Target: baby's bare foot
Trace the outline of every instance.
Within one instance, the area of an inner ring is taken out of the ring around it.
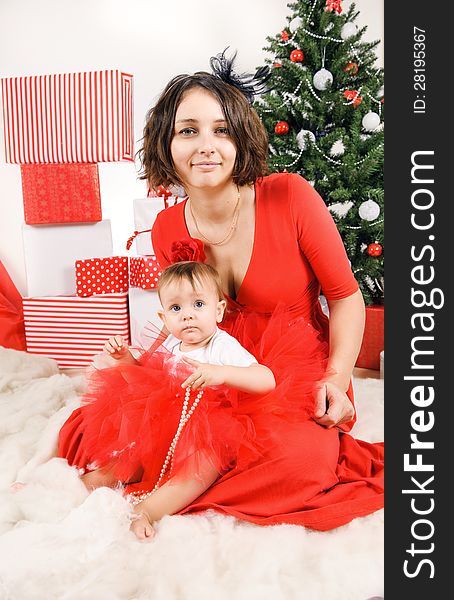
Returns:
[[[134,533],[139,540],[150,540],[154,537],[156,533],[150,522],[146,516],[142,513],[136,515],[130,526],[130,530]]]

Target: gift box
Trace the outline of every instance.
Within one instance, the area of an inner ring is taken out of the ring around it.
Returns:
[[[133,125],[133,76],[117,70],[106,70],[89,72],[6,78],[1,79],[6,162],[22,164],[37,163],[93,163],[126,160],[133,161],[134,150]]]
[[[365,328],[361,348],[356,363],[356,367],[378,370],[380,369],[380,354],[384,347],[384,306],[380,305],[366,307],[366,315]]]
[[[162,307],[156,290],[130,287],[128,292],[129,300],[129,313],[131,337],[131,343],[133,347],[144,349],[148,349],[156,339],[163,326],[163,323],[157,313]]]
[[[63,296],[31,297],[23,298],[23,306],[27,352],[43,355],[56,360],[60,367],[83,367],[89,364],[95,355],[101,352],[107,339],[115,335],[120,335],[129,341],[128,293],[108,294],[83,298],[75,296]]]
[[[135,239],[136,245],[136,250],[138,255],[154,255],[151,238],[151,230],[156,218],[158,214],[168,206],[174,205],[183,199],[176,197],[169,198],[165,196],[156,196],[133,200],[133,207],[135,231],[134,234],[130,240]]]
[[[77,260],[89,258],[96,256],[112,256],[112,244],[111,225],[109,220],[104,220],[96,223],[69,225],[47,225],[31,226],[24,223],[22,227],[28,296],[47,296],[76,295],[76,285],[74,273],[74,265]]]
[[[76,293],[79,297],[88,297],[97,294],[119,293],[128,291],[128,257],[124,256],[114,256],[116,257],[97,258],[93,258],[75,261]]]
[[[162,272],[155,256],[142,256],[140,257],[131,257],[129,261],[129,286],[145,289],[156,289],[159,278]]]
[[[30,224],[43,224],[81,222],[96,222],[102,219],[98,168],[97,164],[31,164],[29,165],[21,165],[21,172],[25,223]]]

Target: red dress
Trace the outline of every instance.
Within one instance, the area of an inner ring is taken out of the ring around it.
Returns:
[[[183,510],[181,514],[212,509],[262,525],[285,523],[297,524],[320,530],[335,528],[357,517],[372,513],[383,506],[383,465],[384,449],[382,443],[367,443],[340,432],[320,426],[309,415],[303,420],[281,420],[283,428],[279,437],[268,435],[274,424],[269,414],[252,414],[258,437],[262,434],[268,445],[265,455],[252,466],[231,469],[195,501]],[[301,176],[290,174],[274,174],[255,183],[255,235],[250,263],[236,299],[228,299],[228,315],[221,326],[234,336],[249,350],[253,350],[258,321],[265,329],[267,321],[278,305],[288,306],[291,317],[307,319],[327,342],[328,338],[328,320],[323,313],[318,298],[321,290],[328,300],[341,299],[354,293],[359,288],[350,267],[340,235],[323,201],[314,189]],[[190,237],[185,220],[184,201],[159,213],[152,232],[153,247],[162,268],[170,263],[170,248],[173,241]],[[250,327],[247,315],[250,311],[261,316]],[[341,429],[350,431],[353,421]],[[353,399],[351,385],[348,396]]]
[[[222,475],[211,487],[180,513],[203,511],[210,508],[259,524],[294,523],[321,530],[330,529],[377,510],[383,505],[383,445],[366,443],[319,425],[313,419],[313,384],[324,375],[328,353],[328,322],[319,305],[320,283],[328,299],[344,298],[359,288],[352,275],[339,234],[323,202],[313,189],[299,176],[282,174],[269,176],[256,184],[256,219],[254,245],[248,270],[235,300],[228,298],[228,311],[221,325],[261,362],[271,368],[277,381],[277,388],[263,397],[222,389],[208,389],[182,433],[175,450],[172,472],[191,476],[201,472],[200,456],[208,459]],[[156,483],[179,420],[182,398],[180,384],[184,373],[169,378],[165,353],[148,353],[141,358],[141,366],[118,367],[99,371],[92,378],[84,406],[74,411],[60,432],[59,454],[71,463],[87,469],[108,464],[114,455],[117,478],[126,482],[139,466],[143,469],[141,482],[125,486],[127,492],[151,491]],[[189,237],[182,203],[160,212],[153,229],[153,246],[162,266],[168,266],[171,242]],[[162,484],[171,474],[168,470]]]

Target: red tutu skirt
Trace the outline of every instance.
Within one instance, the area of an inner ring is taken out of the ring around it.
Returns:
[[[85,471],[109,466],[118,480],[125,484],[125,493],[140,493],[153,490],[158,481],[161,485],[173,477],[200,478],[207,461],[220,473],[219,479],[195,501],[180,513],[195,512],[211,508],[259,524],[296,523],[319,529],[330,529],[381,507],[383,500],[383,445],[358,441],[333,429],[329,430],[313,422],[315,386],[326,373],[328,347],[311,324],[302,319],[290,320],[285,310],[279,310],[272,316],[243,312],[227,319],[224,325],[259,361],[273,370],[277,386],[271,393],[259,395],[248,394],[223,387],[206,388],[200,402],[183,428],[170,464],[160,480],[163,465],[179,424],[185,393],[181,386],[191,369],[162,348],[154,352],[145,352],[137,365],[120,366],[96,371],[91,375],[88,391],[81,407],[74,411],[61,430],[59,438],[59,455]],[[192,391],[189,406],[196,395]]]

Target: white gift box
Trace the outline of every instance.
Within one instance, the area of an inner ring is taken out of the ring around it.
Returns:
[[[131,346],[141,349],[148,349],[152,344],[161,330],[162,330],[163,324],[156,311],[162,310],[157,291],[153,289],[129,288],[129,311],[131,338]]]
[[[133,200],[134,222],[136,231],[142,231],[151,230],[157,216],[165,208],[164,197],[147,197]],[[151,231],[140,234],[135,238],[136,246],[137,255],[154,255],[151,238]],[[180,201],[184,198],[170,197],[167,201],[169,207]]]
[[[23,225],[23,238],[28,296],[45,296],[76,295],[76,283],[74,273],[74,265],[77,260],[90,258],[94,256],[104,257],[111,256],[113,251],[110,219],[92,223],[61,225],[41,225],[37,226]]]

